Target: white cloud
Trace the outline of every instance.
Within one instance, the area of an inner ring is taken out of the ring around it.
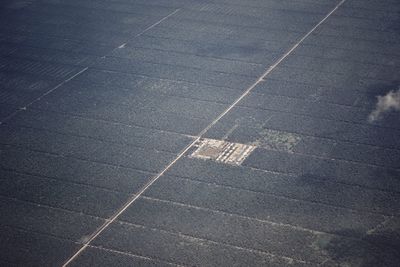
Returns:
[[[383,114],[386,112],[394,110],[399,111],[400,111],[400,88],[396,91],[392,90],[385,95],[383,96],[378,96],[377,98],[377,102],[375,110],[369,115],[369,121],[372,122],[381,119]]]

